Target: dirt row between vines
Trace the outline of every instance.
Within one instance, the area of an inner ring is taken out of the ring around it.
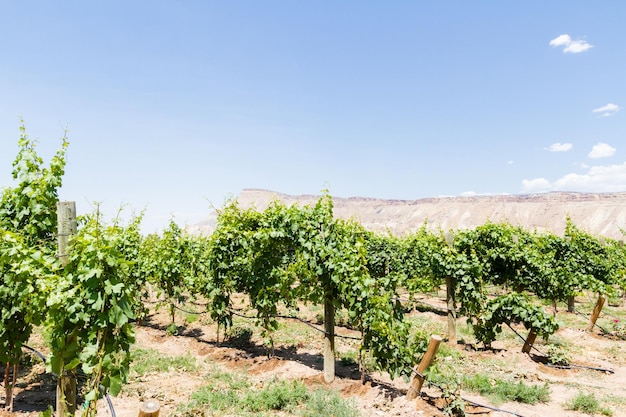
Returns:
[[[200,364],[220,367],[229,372],[241,373],[259,386],[272,379],[300,380],[310,388],[324,387],[336,391],[356,405],[364,416],[443,416],[444,401],[438,388],[426,385],[421,398],[409,402],[404,396],[410,384],[402,378],[391,379],[385,373],[370,373],[365,384],[360,383],[358,369],[353,364],[346,366],[337,361],[337,379],[329,385],[323,382],[322,334],[316,333],[296,343],[276,344],[273,358],[268,358],[266,347],[256,331],[250,340],[229,340],[218,342],[215,325],[200,319],[179,327],[179,335],[168,335],[165,330],[169,321],[168,315],[162,311],[151,314],[141,325],[136,326],[136,342],[134,348],[158,351],[163,357],[192,356]],[[599,334],[584,332],[584,326],[563,328],[554,336],[569,344],[577,354],[574,362],[588,366],[613,370],[614,374],[586,369],[558,369],[541,364],[528,355],[521,353],[522,341],[510,337],[494,343],[492,350],[476,350],[471,345],[459,344],[453,347],[463,359],[462,369],[456,370],[460,375],[475,372],[509,375],[530,384],[549,382],[551,392],[550,403],[531,405],[516,403],[498,404],[496,408],[510,412],[495,411],[480,407],[466,406],[466,414],[480,416],[509,416],[511,412],[524,417],[563,416],[584,416],[577,412],[564,410],[563,404],[580,392],[592,392],[614,398],[616,406],[611,407],[614,416],[626,416],[626,350],[623,341],[613,340]],[[192,393],[208,382],[202,372],[188,372],[172,369],[165,373],[151,373],[138,377],[132,377],[119,396],[110,398],[116,417],[136,417],[143,402],[153,398],[161,404],[161,416],[175,415],[179,406],[187,403]],[[36,415],[54,403],[55,378],[45,373],[44,365],[34,362],[31,368],[26,367],[18,382],[13,413],[0,412],[0,416],[29,417]],[[429,312],[415,312],[416,317],[444,325],[445,317]],[[481,404],[491,404],[488,400],[476,394],[462,392],[463,397]],[[338,351],[354,349],[354,343],[338,339],[337,343]],[[111,410],[103,401],[99,408],[99,415],[111,417]],[[337,334],[359,336],[356,332],[338,327]],[[43,346],[40,335],[34,335],[31,346]],[[455,358],[438,355],[437,360],[444,364]],[[304,325],[288,319],[288,325]],[[176,321],[184,321],[185,315],[180,315]],[[623,398],[623,408],[618,407]],[[560,317],[570,313],[558,313]]]

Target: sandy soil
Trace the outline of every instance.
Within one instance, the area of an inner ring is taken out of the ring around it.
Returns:
[[[402,379],[391,380],[386,374],[372,373],[365,384],[360,383],[358,370],[337,363],[337,379],[331,384],[324,384],[321,366],[321,339],[310,342],[276,346],[275,357],[268,358],[262,342],[253,338],[249,343],[217,343],[216,326],[199,320],[180,328],[180,335],[168,336],[165,331],[167,316],[161,312],[149,316],[147,321],[136,327],[136,347],[156,350],[165,356],[193,355],[203,366],[218,366],[228,370],[246,372],[247,377],[260,382],[274,378],[297,379],[312,387],[325,386],[340,392],[343,397],[352,399],[365,416],[443,416],[444,402],[441,398],[441,391],[434,387],[425,387],[420,398],[409,402],[405,396],[409,383]],[[582,369],[556,369],[535,361],[532,356],[521,353],[521,344],[514,340],[496,341],[492,350],[473,349],[470,345],[458,344],[452,348],[462,350],[465,358],[465,368],[497,374],[509,373],[528,383],[550,383],[551,399],[549,403],[534,405],[515,403],[498,404],[497,408],[511,412],[507,413],[468,405],[466,411],[468,415],[497,417],[517,414],[526,417],[563,416],[583,416],[584,414],[564,410],[563,404],[581,391],[598,393],[599,398],[607,397],[618,398],[611,407],[614,416],[626,416],[626,342],[583,331],[584,325],[561,329],[556,336],[571,345],[577,354],[574,362],[615,371],[611,373]],[[111,398],[116,417],[136,417],[144,401],[157,400],[161,407],[161,416],[173,415],[178,405],[186,403],[194,391],[207,382],[202,372],[191,373],[173,370],[165,374],[152,374],[131,377],[120,396]],[[0,416],[29,417],[37,415],[54,402],[55,378],[45,372],[44,365],[34,357],[31,366],[24,367],[18,382],[13,413],[0,411]],[[464,398],[488,405],[490,401],[475,394],[462,392]],[[423,317],[444,322],[445,318],[429,312],[422,312]],[[111,416],[110,408],[103,402],[99,408],[99,415]],[[41,340],[36,337],[30,345],[43,346]],[[338,329],[339,334],[355,334],[346,329]],[[0,395],[0,405],[4,402],[3,391]],[[437,357],[438,361],[450,360],[445,357]]]

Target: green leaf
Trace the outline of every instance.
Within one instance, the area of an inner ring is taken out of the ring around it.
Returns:
[[[67,371],[72,370],[77,367],[80,363],[81,362],[79,358],[75,358],[65,365],[65,370]]]
[[[121,379],[117,376],[111,376],[113,375],[109,376],[109,384],[108,388],[111,395],[116,396],[121,392],[122,386],[123,384]]]

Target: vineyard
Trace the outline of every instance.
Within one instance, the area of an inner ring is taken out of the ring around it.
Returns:
[[[561,393],[564,379],[581,393],[575,398],[564,399],[559,413],[625,415],[626,393],[623,379],[612,396],[588,388],[611,387],[610,375],[623,375],[626,310],[622,308],[626,285],[626,251],[622,241],[590,235],[565,218],[565,234],[530,231],[508,223],[487,223],[474,229],[432,231],[425,227],[405,237],[368,231],[355,221],[336,219],[332,199],[326,191],[314,205],[288,205],[275,201],[262,211],[240,208],[234,199],[219,210],[216,230],[209,236],[189,235],[173,221],[159,234],[141,235],[141,214],[128,222],[106,221],[100,211],[74,216],[71,203],[57,201],[65,168],[66,137],[46,168],[23,127],[13,171],[16,186],[2,190],[0,204],[0,358],[3,392],[0,397],[7,414],[20,414],[32,383],[53,385],[56,396],[32,412],[49,414],[111,415],[117,398],[133,398],[134,409],[119,409],[117,415],[137,415],[140,400],[168,399],[168,393],[157,394],[160,375],[178,379],[169,388],[186,387],[178,396],[180,403],[165,402],[162,414],[183,415],[542,415],[541,405],[550,403],[551,390]],[[374,387],[379,394],[361,408],[343,400]],[[275,378],[255,381],[250,377],[262,366]],[[290,361],[299,364],[288,371],[276,372]],[[179,360],[162,347],[178,348]],[[243,376],[217,367],[239,368]],[[431,354],[435,358],[431,366],[422,361]],[[558,384],[545,374],[562,378]],[[442,344],[431,351],[435,339]],[[493,400],[496,391],[505,397]]]

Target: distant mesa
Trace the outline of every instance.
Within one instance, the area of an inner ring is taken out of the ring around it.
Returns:
[[[416,231],[426,223],[429,229],[444,231],[475,228],[488,222],[507,222],[530,231],[551,231],[559,236],[563,234],[568,215],[578,228],[595,236],[624,240],[622,230],[626,230],[626,193],[591,193],[553,192],[540,194],[449,197],[427,198],[415,200],[390,200],[360,197],[342,198],[333,196],[334,214],[339,218],[356,220],[370,231],[387,232],[400,236]],[[262,212],[274,199],[288,205],[296,204],[303,205],[315,204],[321,195],[306,195],[294,196],[261,189],[244,189],[237,198],[240,207],[245,209],[254,207]],[[187,226],[187,231],[196,234],[210,234],[215,229],[217,213],[212,214],[199,224]]]

